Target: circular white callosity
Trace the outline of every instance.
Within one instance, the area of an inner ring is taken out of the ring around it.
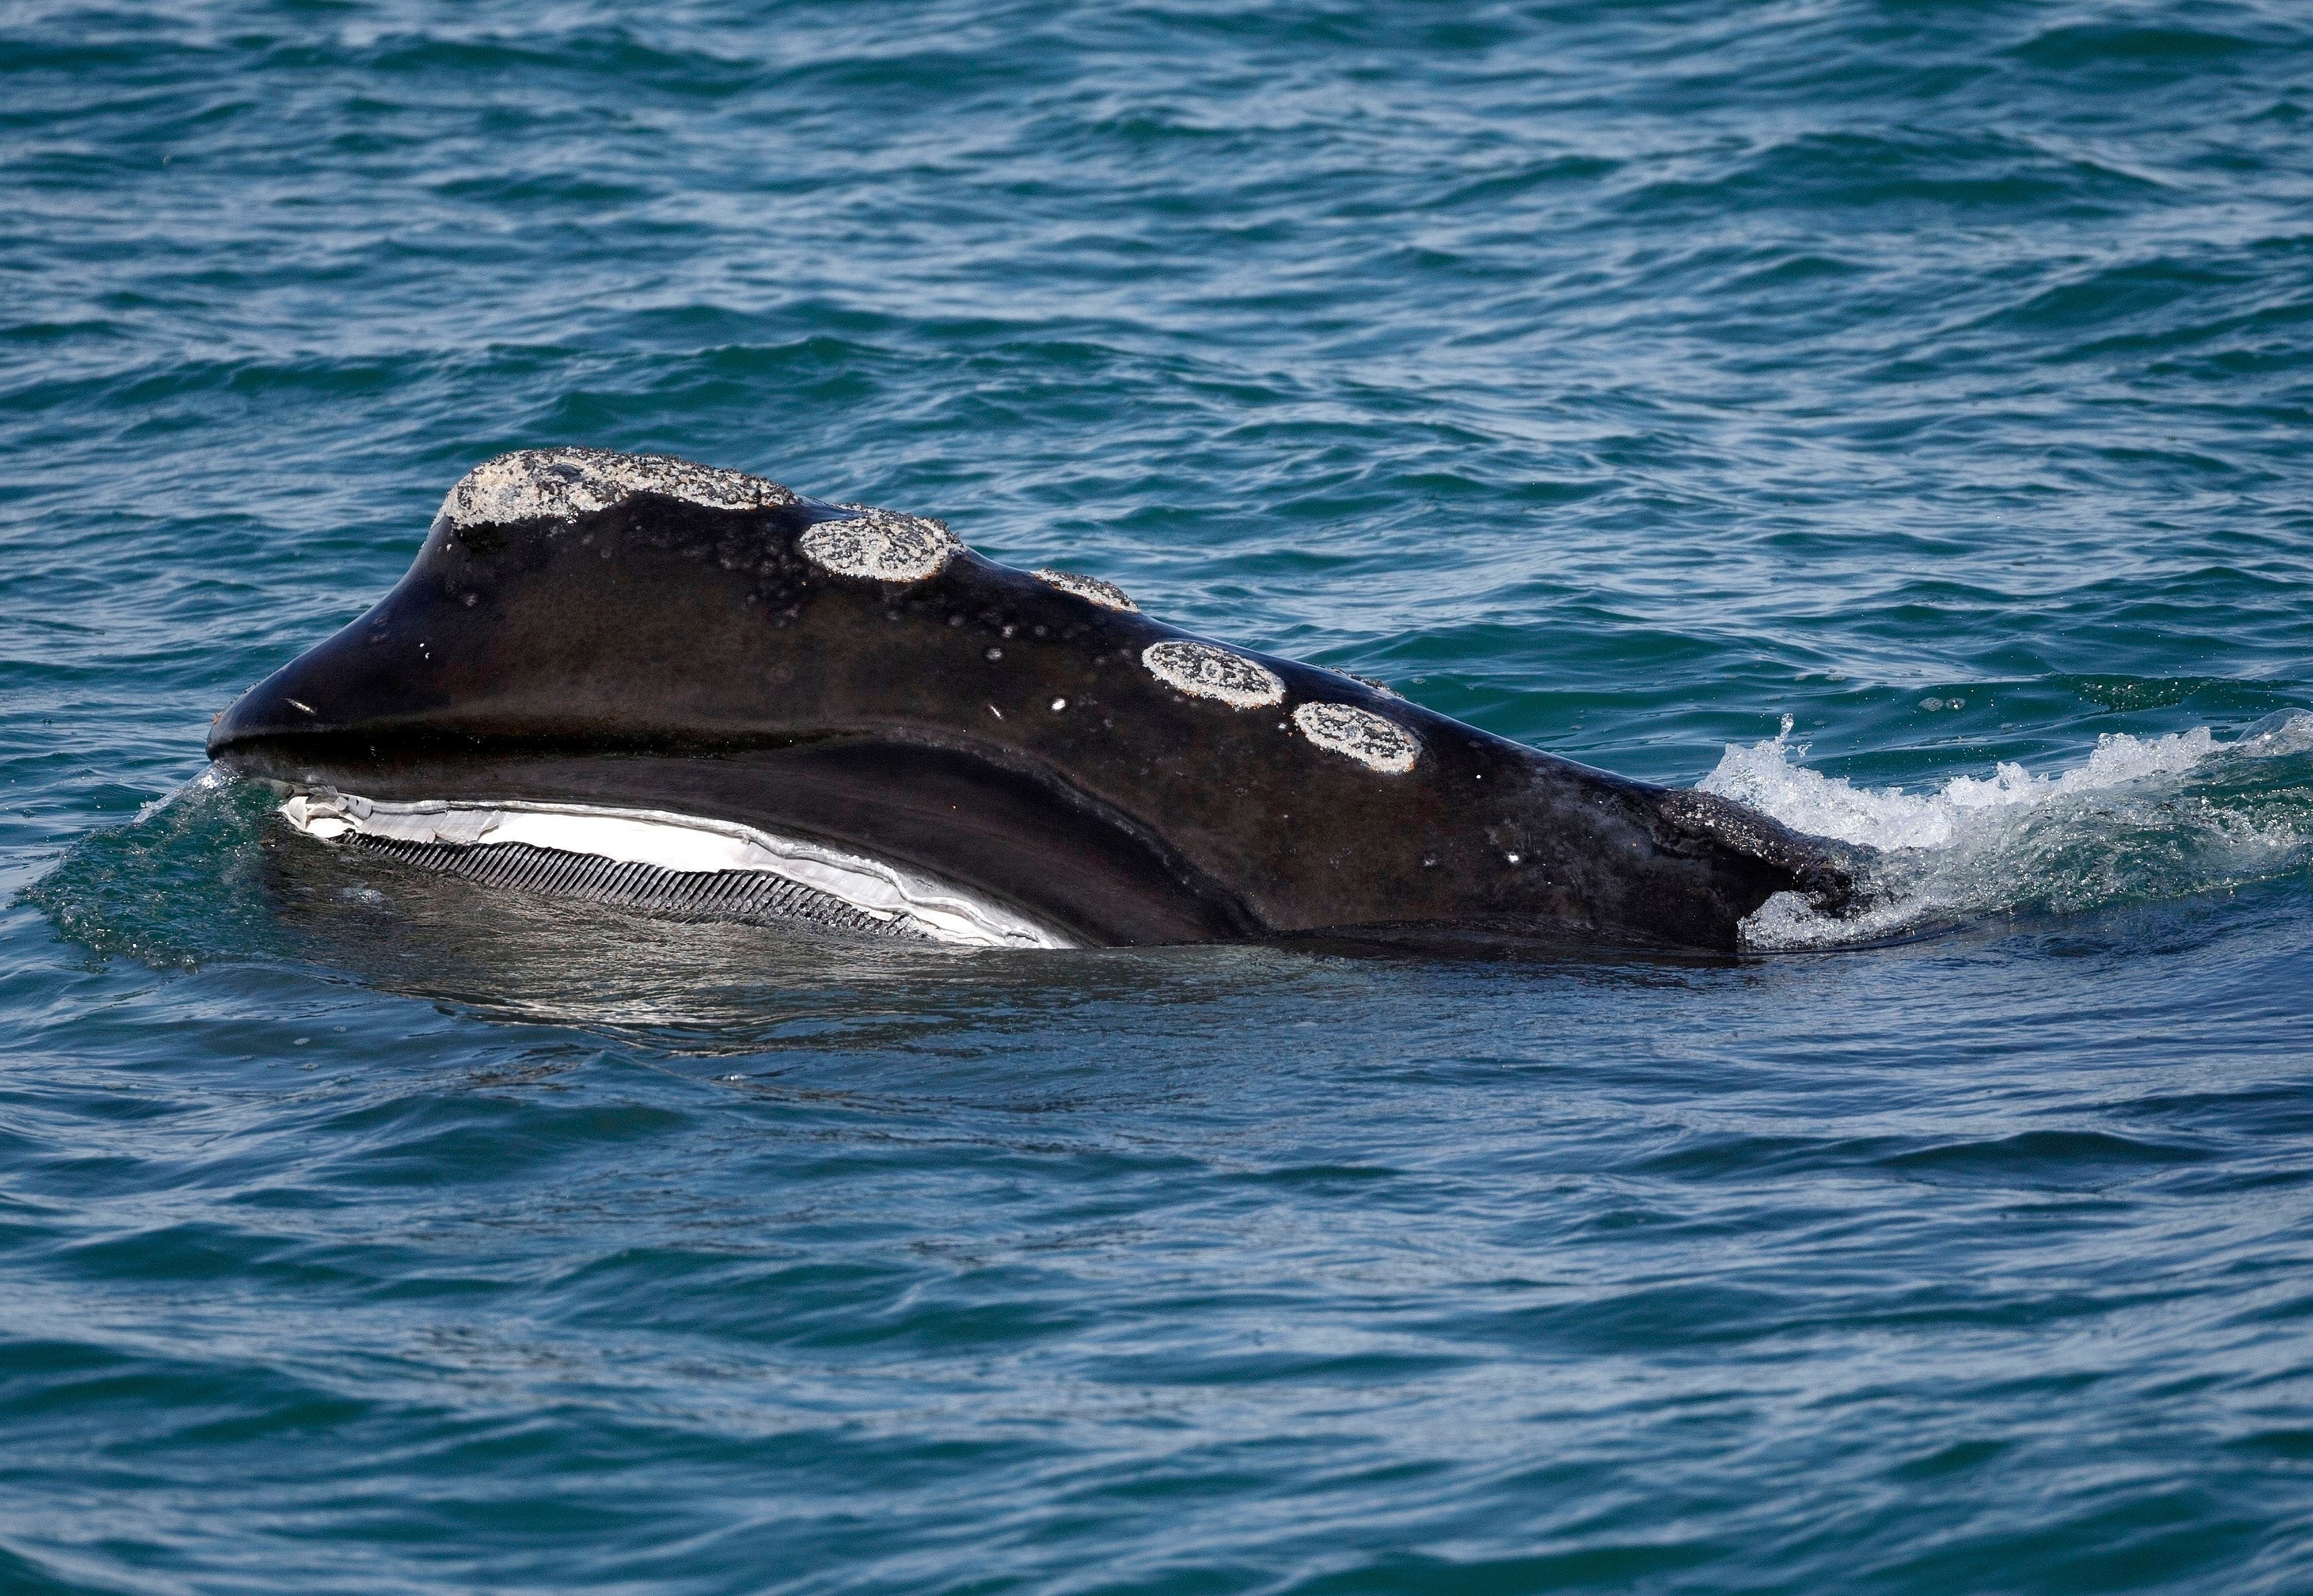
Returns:
[[[456,526],[510,522],[542,518],[562,520],[606,509],[638,493],[655,493],[711,508],[743,510],[794,505],[798,496],[779,484],[744,473],[667,456],[628,454],[593,448],[564,447],[518,451],[499,456],[470,470],[446,495],[439,514]]]
[[[1138,607],[1120,587],[1103,579],[1040,567],[1033,573],[1036,578],[1060,590],[1111,609],[1138,613]]]
[[[893,583],[913,583],[938,574],[962,546],[941,522],[882,509],[862,508],[855,518],[815,523],[801,535],[796,545],[803,555],[818,566],[841,575]]]
[[[1170,639],[1151,645],[1142,653],[1142,662],[1158,680],[1187,695],[1222,702],[1240,710],[1280,703],[1284,695],[1284,684],[1274,673],[1246,657],[1210,644]]]
[[[1404,774],[1413,770],[1420,748],[1413,735],[1381,715],[1356,706],[1329,703],[1306,703],[1294,709],[1292,719],[1304,735],[1319,747],[1348,757],[1385,774]]]

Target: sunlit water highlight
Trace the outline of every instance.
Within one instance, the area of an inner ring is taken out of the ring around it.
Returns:
[[[2277,4],[1414,7],[321,5],[285,0],[192,10],[23,4],[0,23],[0,1589],[36,1592],[1875,1592],[2300,1591],[2313,1583],[2312,984],[2313,332],[2313,27]],[[1492,731],[1649,779],[1707,786],[1871,850],[1872,908],[1837,925],[1771,908],[1745,960],[1429,960],[1319,946],[1033,953],[877,945],[496,894],[291,834],[262,791],[203,773],[208,717],[392,582],[451,481],[501,448],[565,442],[684,453],[836,498],[937,514],[994,558],[1092,572],[1197,632],[1359,672]]]

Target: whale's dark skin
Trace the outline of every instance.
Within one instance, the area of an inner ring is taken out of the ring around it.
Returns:
[[[797,549],[799,533],[853,512],[805,500],[729,509],[643,490],[594,511],[503,522],[438,519],[407,575],[371,610],[248,692],[213,726],[208,751],[222,765],[259,777],[387,800],[526,799],[699,814],[825,841],[910,864],[1007,901],[1088,944],[1158,944],[1368,931],[1733,950],[1739,923],[1774,892],[1799,891],[1837,909],[1851,890],[1838,851],[1725,800],[1621,778],[1488,734],[1342,674],[1240,650],[1283,681],[1283,703],[1244,709],[1177,691],[1142,662],[1149,644],[1190,635],[958,549],[928,578],[897,583],[832,573]],[[1413,769],[1394,775],[1319,745],[1296,729],[1290,712],[1314,701],[1377,713],[1420,741]]]

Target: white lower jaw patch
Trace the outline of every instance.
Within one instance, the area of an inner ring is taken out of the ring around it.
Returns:
[[[278,811],[296,830],[329,843],[354,836],[408,844],[479,848],[514,844],[709,878],[730,873],[761,873],[834,898],[873,922],[901,925],[930,940],[962,946],[1046,949],[1076,947],[1074,940],[977,893],[890,862],[731,822],[665,812],[514,801],[384,802],[325,791],[293,794]]]

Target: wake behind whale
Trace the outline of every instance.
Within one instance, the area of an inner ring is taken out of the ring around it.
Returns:
[[[1197,638],[1143,614],[1111,583],[1059,571],[1018,572],[971,553],[937,520],[806,499],[770,480],[665,457],[561,449],[518,452],[478,467],[452,489],[409,574],[370,611],[244,695],[213,727],[208,749],[221,767],[277,785],[283,817],[312,837],[497,885],[686,914],[782,918],[877,935],[992,946],[1138,945],[1342,934],[1736,949],[1744,922],[1781,895],[1828,916],[1851,908],[1851,853],[1725,798],[1623,779],[1490,735],[1351,677]]]

